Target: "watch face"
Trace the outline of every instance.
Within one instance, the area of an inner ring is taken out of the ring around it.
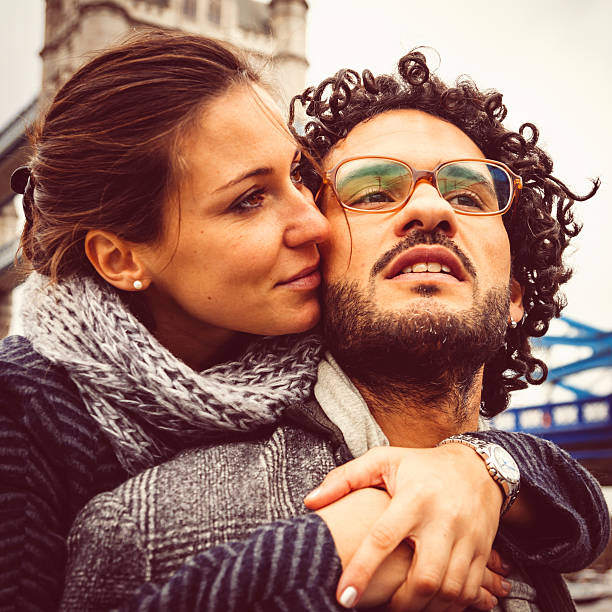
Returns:
[[[506,450],[499,446],[494,446],[491,454],[496,463],[501,476],[512,483],[517,483],[520,479],[520,472],[516,463],[510,454]]]

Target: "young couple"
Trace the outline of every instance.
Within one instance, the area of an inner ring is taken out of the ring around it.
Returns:
[[[342,71],[299,97],[310,119],[302,135],[289,131],[260,79],[232,49],[206,38],[162,32],[140,35],[90,61],[63,86],[35,130],[33,159],[13,175],[13,187],[24,195],[23,255],[33,269],[26,285],[25,336],[4,339],[0,352],[3,394],[0,399],[2,542],[0,597],[5,609],[165,609],[170,610],[323,609],[384,604],[403,610],[521,609],[560,610],[573,608],[559,573],[588,565],[608,542],[609,517],[597,482],[562,450],[532,436],[485,430],[485,420],[506,408],[509,392],[534,381],[545,366],[530,353],[529,337],[542,334],[561,308],[560,286],[570,277],[561,255],[577,229],[570,208],[576,197],[551,173],[551,160],[537,145],[537,129],[528,123],[519,134],[504,129],[501,95],[481,92],[468,81],[449,88],[432,75],[418,52],[401,58],[396,77]],[[320,334],[308,333],[321,320]]]

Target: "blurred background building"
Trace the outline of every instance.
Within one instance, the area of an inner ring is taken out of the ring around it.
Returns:
[[[247,52],[253,61],[264,73],[265,78],[271,83],[281,105],[286,104],[291,94],[304,89],[307,64],[305,53],[306,19],[308,5],[305,0],[156,0],[46,0],[44,43],[40,54],[42,61],[42,79],[40,95],[7,124],[0,134],[0,338],[8,334],[11,327],[11,315],[18,300],[13,291],[18,282],[13,263],[18,244],[18,235],[21,225],[21,196],[15,196],[10,189],[10,176],[12,171],[27,160],[29,153],[26,128],[69,76],[99,50],[119,41],[135,29],[157,27],[178,29],[222,39]]]

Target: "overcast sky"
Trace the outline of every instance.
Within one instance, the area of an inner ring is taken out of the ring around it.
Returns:
[[[612,37],[608,34],[612,17],[612,2],[605,0],[518,0],[511,2],[491,2],[487,0],[438,0],[434,3],[403,0],[309,0],[308,56],[310,63],[308,83],[315,83],[342,67],[369,68],[376,73],[394,71],[398,57],[417,45],[433,46],[440,54],[439,76],[450,81],[463,72],[472,76],[481,88],[495,88],[502,92],[509,111],[507,123],[514,128],[529,120],[540,128],[541,144],[554,158],[556,175],[579,193],[589,189],[588,177],[600,176],[603,186],[594,200],[578,207],[585,226],[571,260],[576,274],[568,289],[569,305],[565,313],[586,322],[611,330],[612,274],[612,250],[610,232],[612,221],[612,129],[609,115],[612,97]],[[35,96],[40,84],[40,51],[43,27],[43,0],[0,1],[0,77],[2,92],[0,99],[0,128],[4,125]]]

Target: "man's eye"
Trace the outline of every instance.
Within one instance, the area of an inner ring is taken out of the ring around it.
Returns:
[[[374,209],[378,208],[380,204],[384,204],[395,201],[393,196],[383,191],[377,190],[373,190],[369,192],[360,194],[350,199],[346,204],[354,208]]]
[[[481,210],[488,208],[477,195],[471,192],[467,192],[463,193],[451,195],[446,195],[446,199],[453,208],[464,210],[472,210],[476,209]]]

